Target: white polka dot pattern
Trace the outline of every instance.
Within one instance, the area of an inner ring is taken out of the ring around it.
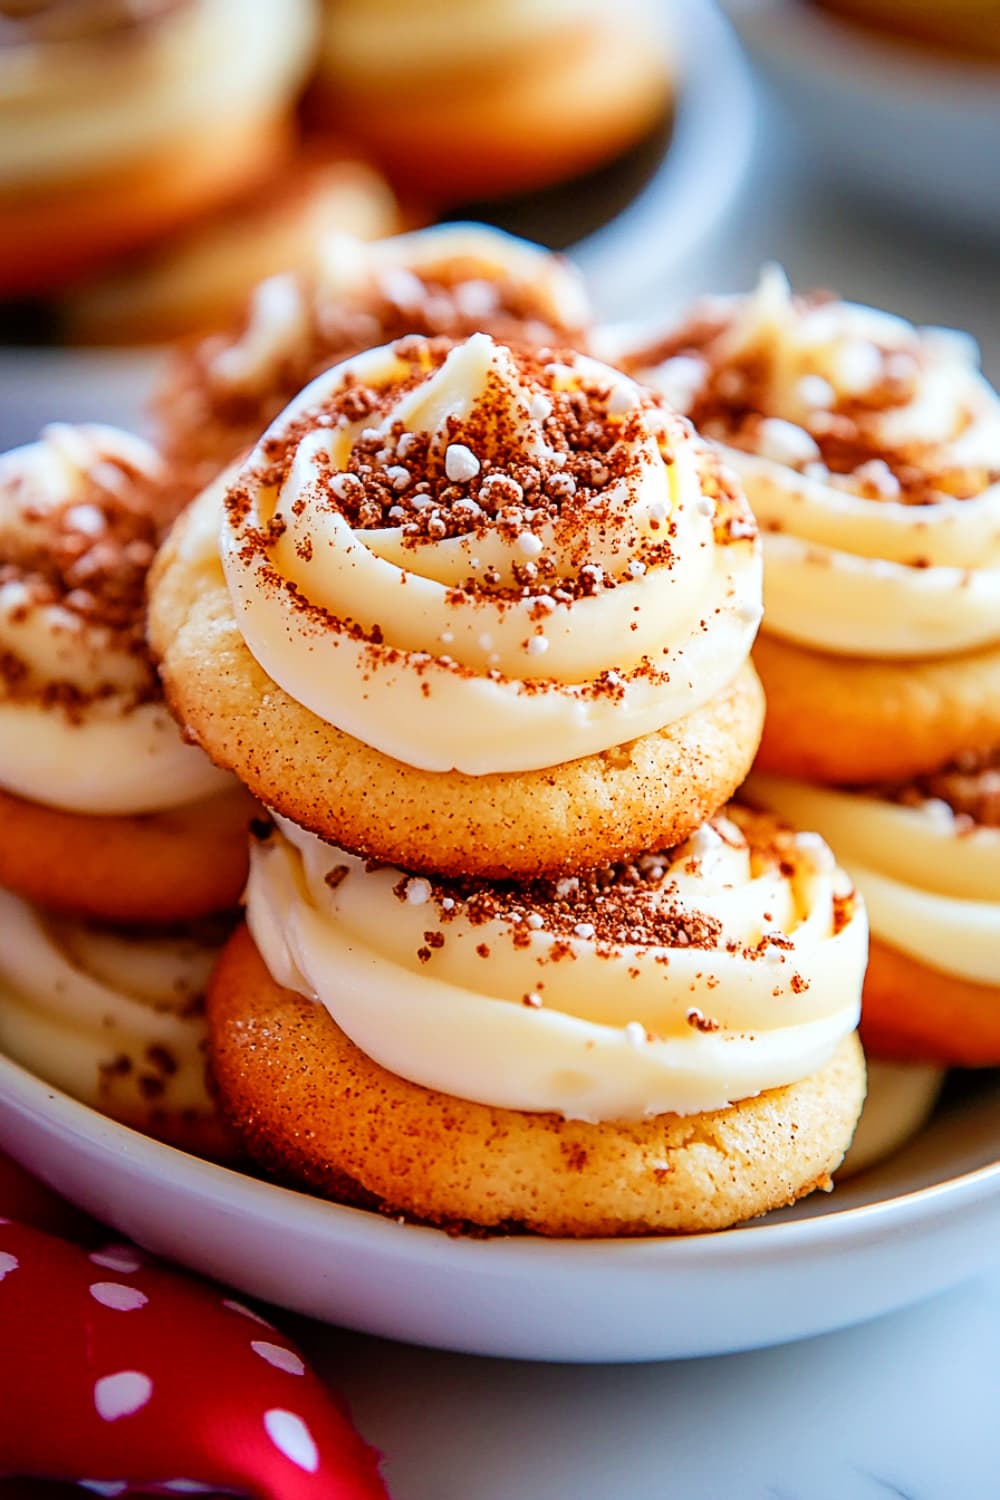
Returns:
[[[153,1384],[146,1374],[133,1370],[123,1370],[98,1379],[94,1388],[94,1403],[99,1416],[105,1421],[110,1422],[132,1415],[147,1404],[152,1394]]]
[[[294,1413],[283,1409],[271,1409],[264,1413],[264,1427],[274,1446],[296,1466],[309,1473],[315,1473],[319,1466],[319,1454],[315,1443],[304,1421]]]
[[[262,1340],[253,1340],[250,1346],[254,1353],[276,1368],[294,1375],[303,1375],[305,1371],[304,1361],[294,1352],[286,1347]]]
[[[148,1296],[137,1288],[114,1282],[100,1282],[91,1284],[89,1291],[92,1298],[109,1309],[121,1311],[136,1310],[148,1304]]]

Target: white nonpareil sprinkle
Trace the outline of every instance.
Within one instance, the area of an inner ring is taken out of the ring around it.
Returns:
[[[342,471],[334,475],[330,482],[330,488],[334,495],[343,500],[348,498],[352,493],[356,494],[362,488],[361,482],[355,474]]]
[[[802,376],[796,383],[795,394],[802,405],[810,408],[828,410],[832,408],[836,402],[836,393],[831,383],[820,375],[813,373]]]
[[[529,558],[537,558],[543,550],[543,544],[540,538],[531,532],[523,532],[516,538],[516,545],[521,554]]]
[[[393,505],[388,512],[389,519],[398,521],[404,519],[406,512],[402,506],[398,505]]]
[[[702,516],[709,517],[714,517],[716,508],[716,503],[710,496],[702,495],[697,502],[697,510]]]
[[[65,521],[69,527],[87,536],[95,537],[101,534],[106,528],[106,520],[104,514],[97,506],[90,504],[80,504],[72,507],[65,512]]]
[[[455,906],[455,899],[450,897],[444,897],[441,904],[443,910],[452,911]]]
[[[531,420],[538,422],[544,422],[551,414],[553,409],[551,399],[540,393],[536,393],[531,396],[528,409]]]
[[[446,450],[445,461],[445,470],[448,479],[453,482],[468,482],[479,474],[481,465],[475,454],[465,444],[450,444]]]
[[[634,558],[628,565],[627,571],[631,577],[636,578],[642,577],[647,571],[646,564],[642,561]]]
[[[523,498],[523,488],[520,483],[507,474],[501,471],[496,471],[484,477],[480,493],[484,500],[491,499],[495,490],[500,491],[501,500],[510,503],[520,502]]]
[[[761,421],[758,433],[757,452],[763,458],[785,465],[796,466],[821,458],[819,447],[809,433],[799,426],[780,418],[766,418]]]
[[[645,1027],[639,1021],[629,1021],[624,1028],[624,1036],[627,1044],[635,1048],[639,1048],[645,1045],[647,1039]]]
[[[525,1004],[532,1008],[540,1008],[543,1002],[540,994],[536,992],[529,992],[525,997]]]
[[[410,483],[411,477],[410,471],[406,467],[398,465],[392,465],[385,470],[386,476],[395,490],[399,491],[403,489]]]
[[[527,926],[531,929],[535,931],[541,930],[544,924],[544,921],[540,913],[532,912],[527,915],[526,920]]]
[[[431,886],[428,880],[421,877],[413,877],[407,883],[405,889],[405,899],[408,905],[419,906],[427,904],[431,896]]]
[[[454,640],[454,636],[453,632],[449,630],[441,631],[439,638],[442,644],[451,645]]]
[[[530,638],[526,648],[529,655],[534,656],[540,656],[546,653],[549,648],[549,640],[543,635],[535,635]]]
[[[614,385],[609,394],[607,404],[608,415],[617,416],[623,415],[638,406],[639,397],[637,388],[633,385],[621,382]]]
[[[576,923],[574,928],[574,932],[577,937],[585,940],[593,938],[595,931],[593,924],[586,922]]]

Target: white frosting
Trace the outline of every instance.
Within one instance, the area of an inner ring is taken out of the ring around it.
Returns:
[[[748,795],[784,818],[816,828],[829,841],[865,896],[873,934],[888,945],[943,973],[986,985],[1000,983],[1000,829],[983,826],[968,827],[968,819],[957,820],[947,803],[933,798],[913,806],[855,793],[816,787],[783,778],[755,774],[747,784]]]
[[[289,102],[308,65],[315,34],[315,14],[307,0],[199,0],[154,23],[133,38],[3,49],[0,55],[0,185],[35,188],[42,182],[126,165],[173,143],[246,120],[266,119]]]
[[[704,346],[704,359],[679,356],[638,373],[648,384],[683,397],[690,411],[712,368],[738,380],[742,360],[762,361],[766,374],[751,389],[762,422],[736,434],[706,426],[741,476],[762,531],[765,560],[765,630],[815,649],[849,655],[904,658],[955,653],[1000,641],[1000,483],[990,477],[1000,472],[1000,399],[980,373],[975,342],[949,330],[921,329],[877,310],[842,302],[802,304],[793,299],[783,272],[770,267],[753,297],[715,300],[706,311],[726,312],[725,328]],[[850,474],[830,474],[814,441],[827,427],[831,411],[857,421],[869,447],[885,452],[888,460],[869,461]],[[907,504],[895,473],[907,466],[928,471],[931,498]],[[901,382],[896,403],[865,409],[863,397],[895,372]],[[946,488],[964,469],[969,498],[955,498]]]
[[[47,915],[7,891],[0,892],[0,1047],[17,1061],[80,1100],[113,1113],[137,1111],[146,1117],[152,1110],[214,1112],[205,1084],[205,1021],[195,1002],[204,992],[217,950],[191,938],[133,936]]]
[[[34,598],[31,577],[34,556],[50,545],[54,520],[98,544],[106,519],[93,497],[96,482],[109,503],[143,503],[136,485],[162,479],[159,455],[142,440],[108,427],[49,427],[39,442],[0,456],[0,561],[11,563],[11,578],[0,578],[0,652],[17,659],[24,674],[21,683],[0,681],[0,785],[19,796],[75,812],[104,815],[149,812],[196,801],[232,783],[201,751],[187,744],[156,693],[150,662],[124,643],[119,631],[67,608],[56,590],[50,602]],[[71,712],[41,697],[55,683],[81,695]]]
[[[760,558],[748,512],[735,499],[737,537],[717,538],[722,516],[703,492],[707,455],[682,424],[620,374],[580,355],[551,375],[557,391],[583,391],[618,433],[612,455],[623,471],[590,502],[572,501],[572,478],[559,514],[524,522],[524,530],[495,528],[409,544],[402,524],[354,529],[330,501],[333,475],[344,469],[361,431],[423,433],[442,451],[449,474],[472,474],[462,433],[486,413],[506,430],[499,453],[482,437],[476,463],[510,464],[512,443],[520,459],[553,469],[566,462],[543,426],[553,404],[542,385],[501,345],[479,333],[454,348],[436,369],[423,350],[403,359],[391,346],[369,351],[319,377],[284,412],[231,487],[241,504],[224,506],[225,479],[198,503],[189,546],[211,549],[211,530],[220,517],[223,567],[239,628],[256,660],[290,695],[321,718],[405,763],[431,770],[478,774],[545,767],[611,747],[679,720],[724,690],[746,659],[759,620]],[[399,395],[384,415],[332,428],[313,416],[348,379]],[[515,583],[518,568],[539,558],[571,589],[561,601]],[[280,490],[267,476],[274,441],[294,429],[294,461]],[[646,567],[639,555],[670,535],[671,559]],[[492,571],[494,581],[462,589],[465,581]],[[572,596],[589,570],[593,592]],[[256,543],[270,527],[266,548]]]
[[[839,925],[837,898],[851,889],[823,843],[814,836],[786,834],[774,859],[753,848],[754,816],[730,807],[676,851],[643,859],[661,862],[659,882],[631,908],[640,922],[657,909],[679,910],[694,935],[707,916],[721,923],[720,947],[632,940],[616,947],[601,936],[601,899],[573,894],[574,880],[557,886],[581,920],[545,918],[546,905],[513,891],[502,913],[476,922],[459,889],[364,864],[282,819],[268,842],[253,849],[247,900],[247,923],[275,981],[319,1001],[349,1038],[383,1067],[424,1086],[491,1105],[599,1121],[711,1110],[814,1073],[857,1023],[868,936],[863,907],[848,897],[848,920]]]

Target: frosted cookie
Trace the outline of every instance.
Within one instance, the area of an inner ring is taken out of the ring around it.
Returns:
[[[862,792],[818,788],[781,778],[755,775],[748,784],[748,794],[781,815],[816,828],[831,841],[864,895],[869,909],[873,940],[865,987],[862,1032],[867,1049],[873,1057],[967,1066],[1000,1066],[1000,752],[908,784]]]
[[[173,510],[169,477],[160,458],[148,444],[114,428],[57,426],[48,427],[39,442],[0,456],[0,804],[5,832],[0,844],[0,883],[47,905],[104,919],[169,922],[234,905],[245,877],[245,832],[254,804],[241,787],[183,739],[164,703],[144,639],[144,589],[159,535]]]
[[[664,119],[673,91],[673,65],[661,17],[643,0],[612,4],[604,0],[520,0],[498,6],[493,0],[466,0],[461,6],[380,0],[360,6],[348,0],[326,0],[326,19],[314,101],[320,116],[373,151],[399,182],[418,189],[432,202],[451,204],[527,191],[580,174],[626,151]]]
[[[936,768],[964,752],[991,750],[1000,739],[1000,400],[979,371],[972,339],[947,330],[918,329],[890,315],[821,296],[793,297],[781,272],[771,268],[752,297],[709,299],[657,344],[625,353],[625,366],[675,400],[739,473],[762,531],[765,560],[765,621],[757,662],[770,706],[759,763],[767,769],[833,782],[903,779]]]
[[[371,164],[332,148],[318,159],[302,152],[293,164],[283,164],[277,175],[234,204],[157,243],[155,247],[78,288],[59,305],[61,329],[71,341],[110,344],[166,341],[236,324],[259,282],[286,271],[310,272],[318,245],[335,233],[347,233],[366,240],[394,234],[403,227],[399,205],[387,181]]]
[[[149,626],[169,701],[190,735],[274,808],[358,854],[450,873],[529,875],[607,861],[684,838],[740,783],[758,742],[762,703],[747,659],[760,614],[760,559],[755,529],[741,492],[721,479],[715,459],[658,397],[583,355],[515,350],[479,333],[460,343],[416,337],[368,352],[316,379],[281,416],[248,460],[206,491],[180,520],[153,571]]]
[[[864,910],[821,840],[784,829],[767,817],[731,806],[678,848],[592,874],[526,885],[435,880],[370,866],[282,821],[253,847],[245,932],[231,940],[211,981],[208,1009],[212,1066],[221,1101],[252,1155],[283,1173],[340,1196],[351,1182],[389,1209],[433,1222],[529,1228],[552,1235],[642,1234],[722,1228],[827,1185],[851,1138],[864,1095],[864,1067],[854,1032],[866,949]]]
[[[55,4],[6,6],[0,29],[0,296],[49,293],[221,205],[270,176],[290,145],[290,108],[307,69],[315,35],[315,15],[309,0],[202,0],[153,0],[149,3]]]
[[[945,1079],[945,1069],[931,1064],[897,1063],[875,1060],[867,1056],[867,1089],[864,1107],[850,1147],[835,1177],[838,1182],[857,1175],[889,1159],[923,1129],[932,1113]]]
[[[534,344],[580,345],[591,317],[581,279],[569,262],[527,242],[481,225],[445,225],[368,244],[344,233],[322,237],[312,246],[310,264],[298,273],[269,278],[256,289],[242,317],[227,330],[178,352],[153,400],[162,444],[173,466],[184,468],[193,494],[237,456],[249,449],[288,402],[315,376],[350,355],[409,333],[461,337],[477,331]]]
[[[49,915],[0,889],[0,1049],[47,1082],[127,1125],[202,1155],[228,1160],[236,1154],[235,1138],[219,1116],[206,1086],[204,990],[225,929],[191,935],[124,932]]]

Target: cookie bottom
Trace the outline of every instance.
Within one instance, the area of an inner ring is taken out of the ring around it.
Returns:
[[[1000,986],[984,985],[937,971],[873,937],[864,989],[861,1031],[866,1049],[875,1059],[933,1062],[943,1066],[982,1067],[1000,1066]]]
[[[548,1236],[593,1237],[695,1232],[725,1228],[827,1187],[850,1142],[866,1091],[864,1060],[856,1035],[845,1039],[828,1065],[813,1077],[719,1111],[692,1116],[665,1115],[639,1121],[592,1124],[555,1116],[489,1107],[421,1087],[386,1071],[355,1046],[322,1007],[274,983],[245,927],[230,940],[213,975],[208,997],[209,1055],[220,1102],[252,1157],[271,1170],[339,1200],[373,1206],[446,1227],[525,1229]]]
[[[963,752],[985,752],[1000,744],[1000,646],[941,658],[906,661],[881,661],[822,654],[766,634],[759,636],[752,655],[767,698],[767,715],[757,763],[759,769],[823,783],[846,785],[905,780],[948,764]]]
[[[248,868],[248,827],[258,806],[242,787],[173,809],[143,815],[91,816],[48,807],[0,790],[0,885],[52,910],[109,922],[167,925],[235,907],[243,890]]]

